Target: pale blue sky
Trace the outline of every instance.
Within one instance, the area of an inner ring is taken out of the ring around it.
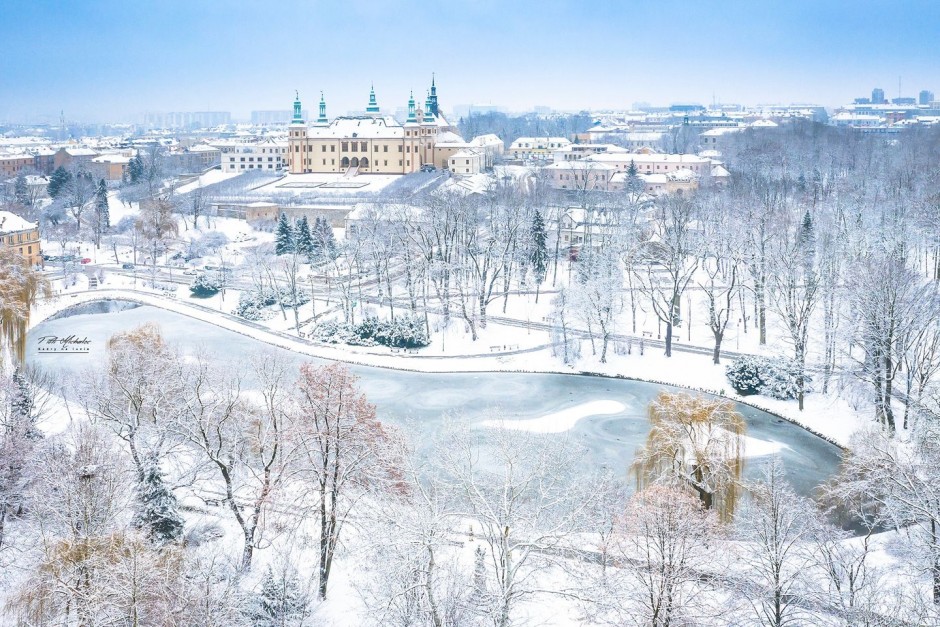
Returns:
[[[370,82],[374,82],[381,107],[404,106],[410,88],[423,99],[432,71],[437,73],[440,99],[445,111],[458,104],[491,103],[522,110],[541,104],[560,109],[624,108],[639,100],[663,105],[678,101],[766,103],[795,101],[837,105],[882,86],[890,97],[896,96],[900,74],[904,95],[916,96],[924,88],[940,93],[940,68],[936,49],[940,23],[940,2],[933,0],[771,1],[767,0],[683,1],[438,0],[426,2],[290,0],[251,2],[244,0],[0,0],[0,121],[57,113],[61,108],[71,120],[136,120],[144,110],[228,110],[243,118],[253,109],[287,109],[297,88],[307,109],[314,110],[321,88],[326,94],[330,116],[365,106]]]

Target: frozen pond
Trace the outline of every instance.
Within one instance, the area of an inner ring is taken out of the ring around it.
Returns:
[[[446,374],[408,372],[352,365],[351,369],[360,377],[362,387],[383,420],[430,433],[441,426],[443,412],[455,412],[477,424],[490,419],[496,407],[507,420],[519,421],[518,428],[549,434],[544,437],[569,437],[587,448],[586,465],[605,466],[625,474],[637,449],[643,445],[648,431],[647,405],[665,386],[641,382],[563,374],[474,373]],[[253,339],[182,315],[147,306],[132,306],[128,303],[101,302],[86,305],[56,319],[46,320],[29,333],[26,359],[49,370],[80,371],[97,367],[106,358],[105,343],[111,335],[151,321],[159,325],[164,336],[188,352],[208,352],[224,360],[245,363],[245,356],[264,349],[279,351]],[[784,420],[746,406],[738,406],[747,421],[747,460],[744,476],[753,476],[759,468],[761,457],[775,451],[780,454],[794,487],[806,496],[837,471],[841,453],[837,447]],[[87,352],[79,354],[40,353],[38,343],[40,336],[75,337],[90,339]],[[282,350],[298,363],[311,358]],[[117,312],[122,304],[131,307]]]

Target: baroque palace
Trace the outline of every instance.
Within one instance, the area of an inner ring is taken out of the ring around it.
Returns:
[[[370,92],[368,105],[363,115],[337,117],[331,123],[326,116],[326,104],[322,94],[319,105],[319,114],[315,122],[307,124],[303,118],[299,94],[294,102],[292,122],[289,129],[289,171],[293,174],[313,173],[380,174],[406,174],[418,171],[425,164],[446,170],[450,156],[468,146],[439,111],[436,83],[432,77],[432,84],[423,108],[417,107],[413,94],[409,100],[407,119],[403,125],[390,116],[383,116],[380,111],[373,88]]]

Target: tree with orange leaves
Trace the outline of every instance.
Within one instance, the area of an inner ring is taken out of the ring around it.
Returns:
[[[333,560],[342,530],[356,505],[370,489],[399,489],[403,484],[392,454],[394,438],[376,417],[375,406],[369,403],[357,386],[358,378],[343,365],[336,363],[321,367],[306,362],[302,367],[298,385],[298,403],[295,424],[296,445],[304,473],[313,487],[312,495],[316,500],[312,507],[317,516],[320,534],[318,576],[318,595],[325,600]]]
[[[745,422],[733,403],[723,398],[696,396],[685,393],[661,392],[648,408],[651,427],[645,447],[638,451],[634,464],[639,488],[656,483],[692,489],[706,509],[716,508],[723,521],[729,521],[734,510],[743,463]]]
[[[25,258],[10,248],[0,246],[0,373],[7,369],[11,373],[17,363],[21,363],[25,353],[26,336],[31,310],[40,296],[51,296],[51,290],[48,280],[44,278],[41,272],[30,267]]]

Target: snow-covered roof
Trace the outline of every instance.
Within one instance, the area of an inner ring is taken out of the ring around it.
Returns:
[[[470,143],[474,145],[483,146],[488,145],[503,144],[502,140],[495,134],[484,134],[473,138]]]
[[[436,144],[445,144],[449,143],[458,144],[466,144],[465,140],[459,135],[453,132],[449,131],[445,131],[438,134],[437,137]]]
[[[730,173],[724,166],[720,165],[713,165],[711,171],[711,176],[721,178],[729,177]]]
[[[396,139],[404,137],[404,129],[394,118],[386,117],[357,116],[355,117],[338,117],[328,126],[312,126],[308,128],[308,137],[332,138],[341,139],[361,139],[379,138]]]
[[[131,157],[121,154],[106,154],[104,155],[100,155],[92,159],[92,163],[102,163],[125,164],[129,164]]]
[[[587,156],[582,159],[583,161],[604,162],[623,162],[631,160],[645,162],[653,162],[673,164],[686,163],[704,164],[710,161],[708,159],[694,155],[688,154],[629,153],[600,153]]]
[[[65,148],[64,151],[71,156],[75,157],[78,156],[95,156],[99,154],[97,151],[85,148]]]
[[[717,128],[713,128],[705,131],[700,134],[701,137],[719,137],[729,133],[735,133],[743,129],[740,127],[721,127]]]
[[[479,149],[469,148],[465,148],[451,155],[450,159],[461,158],[479,158],[482,154]]]
[[[616,170],[616,167],[604,163],[600,163],[586,158],[577,160],[558,162],[545,166],[545,170],[556,170],[575,171],[582,172]]]
[[[523,144],[531,144],[542,145],[546,148],[552,144],[556,144],[556,147],[570,144],[571,142],[567,139],[563,137],[546,137],[520,137],[512,142],[512,147],[524,147]]]
[[[192,146],[187,150],[192,153],[211,152],[216,152],[220,149],[206,144],[200,144],[198,145]]]
[[[0,211],[0,234],[10,233],[15,232],[28,230],[37,228],[37,223],[32,223],[8,211]]]

